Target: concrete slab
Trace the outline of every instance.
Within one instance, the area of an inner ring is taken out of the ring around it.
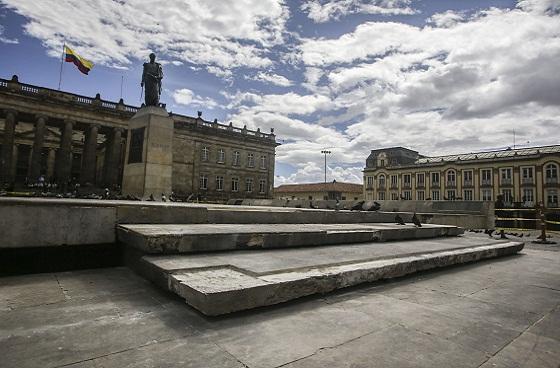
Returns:
[[[241,249],[260,249],[328,245],[333,244],[412,239],[431,238],[445,236],[456,236],[462,234],[463,230],[455,226],[439,225],[425,225],[419,228],[412,224],[400,225],[383,223],[379,224],[233,224],[143,225],[132,224],[128,225],[120,225],[117,230],[119,240],[127,245],[135,247],[146,253],[161,253],[166,254],[200,252]]]
[[[246,270],[232,268],[228,266],[179,271],[169,275],[169,289],[184,298],[187,303],[207,315],[218,315],[275,304],[313,294],[330,292],[337,289],[374,281],[399,277],[415,272],[517,253],[523,248],[523,243],[502,243],[498,244],[459,249],[454,249],[438,252],[396,257],[391,259],[373,260],[347,264],[332,264],[328,266],[315,267],[302,270],[293,270],[264,275],[249,274]]]
[[[102,367],[106,368],[129,367],[271,367],[290,366],[319,367],[480,367],[557,367],[559,348],[551,341],[560,341],[560,328],[544,328],[552,323],[553,313],[537,312],[546,308],[531,307],[535,312],[519,310],[509,318],[496,319],[496,311],[509,307],[500,297],[485,302],[466,295],[454,295],[452,288],[432,290],[437,285],[459,285],[456,280],[460,279],[477,286],[470,291],[475,293],[502,280],[538,280],[541,285],[554,284],[560,275],[560,252],[524,249],[519,255],[416,274],[395,280],[346,289],[325,296],[305,298],[282,305],[214,318],[205,317],[184,304],[183,300],[169,293],[163,293],[132,272],[122,268],[114,268],[41,275],[9,277],[11,294],[31,299],[37,289],[50,296],[59,292],[60,286],[50,280],[62,279],[61,285],[72,298],[43,300],[30,304],[14,304],[10,310],[0,310],[0,353],[3,367]],[[471,301],[470,307],[486,304],[494,309],[476,307],[477,319],[452,310],[438,311],[436,305],[458,304],[460,300]],[[508,282],[502,286],[514,295],[521,291]],[[4,294],[9,285],[0,283],[0,295]],[[545,287],[552,299],[558,291]],[[407,294],[425,296],[405,299]],[[525,320],[522,311],[532,318]],[[297,250],[267,251],[273,253]],[[428,297],[428,292],[439,296]]]

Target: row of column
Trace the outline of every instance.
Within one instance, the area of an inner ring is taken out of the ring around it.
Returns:
[[[123,128],[113,128],[107,138],[106,145],[105,159],[103,167],[103,184],[107,186],[119,184],[119,167],[121,156],[121,148]],[[0,182],[14,182],[13,171],[14,160],[13,149],[15,142],[15,133],[17,113],[11,110],[6,113],[4,134],[0,162]],[[74,120],[65,120],[61,129],[61,140],[56,159],[56,169],[55,176],[58,183],[66,183],[71,179],[72,163],[72,137],[75,124]],[[85,136],[80,175],[81,184],[95,183],[97,147],[97,143],[100,124],[90,124],[85,132]],[[36,182],[41,174],[41,157],[46,135],[48,118],[42,115],[38,115],[35,123],[33,147],[31,157],[28,178],[30,182]]]

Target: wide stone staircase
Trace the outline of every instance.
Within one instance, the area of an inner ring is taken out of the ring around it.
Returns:
[[[213,215],[214,223],[150,224],[122,224],[117,227],[117,238],[127,246],[127,264],[141,274],[161,287],[184,298],[186,303],[207,315],[218,315],[271,305],[314,294],[323,293],[363,283],[398,277],[421,271],[513,254],[523,249],[523,243],[482,237],[465,236],[462,229],[455,226],[427,224],[418,227],[410,223],[399,225],[391,221],[395,214],[385,213],[373,214],[345,211],[305,211],[287,212],[283,209],[253,208],[247,210],[222,208],[214,211],[225,211]],[[411,214],[401,214],[409,222]]]

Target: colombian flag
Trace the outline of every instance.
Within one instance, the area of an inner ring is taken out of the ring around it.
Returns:
[[[94,64],[90,61],[80,56],[71,49],[68,46],[64,45],[65,61],[68,62],[73,62],[78,68],[82,73],[87,75],[92,68]]]

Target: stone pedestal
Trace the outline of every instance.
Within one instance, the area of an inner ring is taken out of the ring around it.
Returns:
[[[122,189],[123,195],[132,195],[146,199],[152,194],[156,199],[160,199],[162,194],[170,197],[172,185],[172,163],[173,121],[164,108],[150,106],[141,108],[131,119],[129,125]]]

